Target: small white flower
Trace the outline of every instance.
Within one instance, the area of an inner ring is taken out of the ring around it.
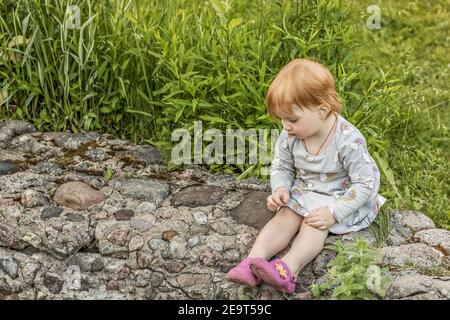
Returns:
[[[299,172],[303,175],[307,174],[306,173],[306,171],[302,169],[299,169]]]
[[[308,161],[313,161],[313,158],[309,156],[307,156],[306,159]]]
[[[320,175],[320,180],[323,182],[327,180],[328,176],[326,174],[322,173]]]
[[[356,143],[351,143],[350,146],[353,150],[357,150],[358,148],[358,144]]]
[[[337,162],[338,160],[338,154],[339,154],[337,150],[335,154],[334,162]]]
[[[371,182],[368,183],[368,187],[372,189],[374,188],[374,184],[372,180]]]
[[[313,185],[310,183],[309,182],[307,186],[309,187],[307,188],[312,188]]]
[[[346,136],[347,135],[349,134],[349,130],[347,129],[346,129],[342,131],[342,134]]]

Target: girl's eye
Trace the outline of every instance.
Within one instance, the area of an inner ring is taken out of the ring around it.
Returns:
[[[293,123],[297,121],[299,119],[289,119],[289,121]]]

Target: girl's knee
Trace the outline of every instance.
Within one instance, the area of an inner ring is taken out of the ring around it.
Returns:
[[[301,223],[303,221],[303,217],[294,211],[290,208],[286,206],[281,208],[277,215],[280,215],[280,217],[284,217],[297,220]]]

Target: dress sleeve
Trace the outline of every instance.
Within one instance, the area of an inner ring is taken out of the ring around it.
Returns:
[[[338,223],[342,223],[345,219],[364,205],[375,191],[379,188],[379,181],[376,177],[378,171],[376,165],[370,156],[367,149],[366,142],[362,134],[358,131],[354,131],[344,137],[338,148],[340,156],[340,160],[350,179],[351,185],[342,196],[336,199],[335,202],[328,206],[334,217]]]
[[[281,132],[275,145],[274,157],[271,163],[270,174],[270,181],[272,192],[281,187],[284,187],[290,190],[295,177],[295,167],[294,160],[292,152],[288,149],[288,135],[284,128]]]

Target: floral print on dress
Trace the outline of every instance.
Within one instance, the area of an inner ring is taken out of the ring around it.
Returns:
[[[339,115],[335,138],[329,146],[329,156],[321,157],[315,157],[308,153],[300,142],[291,144],[287,132],[283,130],[275,149],[275,155],[279,160],[274,161],[273,171],[278,174],[271,176],[271,189],[275,190],[281,185],[289,187],[291,196],[288,202],[287,206],[302,216],[314,208],[325,206],[331,207],[337,223],[329,228],[329,231],[335,234],[341,234],[360,230],[368,226],[375,218],[382,204],[381,196],[377,197],[380,181],[380,173],[376,163],[370,155],[365,138],[358,129]],[[300,160],[301,166],[296,166],[300,163],[296,159]]]
[[[337,201],[345,202],[349,202],[355,200],[357,196],[357,192],[352,186],[351,188],[347,190],[343,196],[343,197],[338,198]]]
[[[345,179],[341,182],[340,187],[343,190],[348,189],[351,185],[351,183],[349,179]]]
[[[346,136],[353,130],[353,127],[349,124],[347,122],[343,122],[340,127],[340,130],[343,135]]]

